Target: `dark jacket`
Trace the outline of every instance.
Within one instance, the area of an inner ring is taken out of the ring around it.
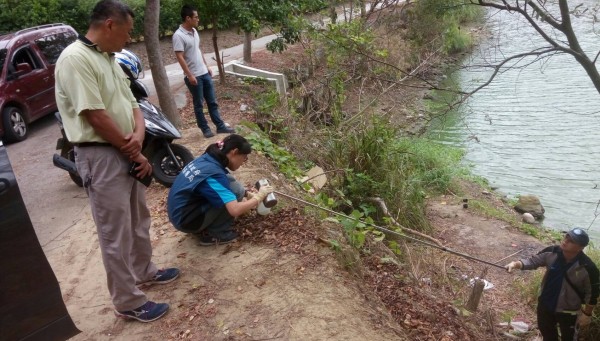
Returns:
[[[600,273],[597,267],[594,263],[588,256],[581,252],[577,257],[574,264],[566,271],[561,288],[556,308],[556,312],[571,312],[580,310],[582,304],[596,305],[600,291]],[[520,260],[523,264],[523,270],[529,270],[538,268],[544,265],[548,269],[557,259],[561,251],[559,246],[551,246],[544,249],[537,254],[529,258]],[[542,281],[542,289],[546,282],[547,272]],[[568,283],[567,278],[568,277],[572,285]]]

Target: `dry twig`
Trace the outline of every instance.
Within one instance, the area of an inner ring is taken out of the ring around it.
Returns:
[[[402,230],[411,234],[419,236],[428,240],[436,244],[441,247],[445,246],[437,239],[425,234],[409,228],[405,227],[400,224],[391,216],[385,203],[381,198],[375,197],[368,198],[366,199],[377,204],[378,204],[381,209],[383,214],[391,220],[393,224],[402,229]]]

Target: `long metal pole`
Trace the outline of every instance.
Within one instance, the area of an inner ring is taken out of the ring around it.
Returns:
[[[497,264],[474,257],[464,253],[457,252],[445,247],[441,247],[437,245],[412,237],[406,235],[374,224],[365,222],[361,220],[317,205],[301,199],[286,194],[278,191],[273,191],[277,194],[292,200],[300,202],[304,204],[327,212],[333,214],[352,220],[360,222],[364,224],[369,225],[380,231],[396,235],[400,237],[432,247],[461,257],[482,263],[498,268],[505,270],[505,267]]]

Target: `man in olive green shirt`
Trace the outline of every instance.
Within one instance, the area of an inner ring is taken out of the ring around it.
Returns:
[[[145,156],[141,153],[145,130],[144,118],[129,88],[129,80],[114,59],[113,52],[120,52],[130,39],[130,32],[133,27],[133,12],[124,4],[115,0],[104,0],[97,3],[92,12],[88,32],[64,50],[58,60],[55,71],[57,103],[68,139],[75,144],[76,166],[90,200],[92,214],[97,227],[99,242],[107,278],[108,287],[117,316],[144,322],[151,322],[163,316],[169,308],[168,304],[150,302],[137,285],[169,283],[178,277],[180,271],[175,268],[159,270],[151,260],[152,254],[149,232],[151,221],[145,198],[145,187],[128,174],[132,161],[137,164],[137,176],[142,177],[151,174],[152,168]]]

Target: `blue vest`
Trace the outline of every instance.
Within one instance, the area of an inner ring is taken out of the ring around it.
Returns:
[[[186,207],[192,206],[196,209],[204,207],[209,208],[209,202],[201,196],[196,191],[197,186],[209,177],[217,175],[225,175],[229,173],[215,158],[205,153],[188,164],[177,177],[170,190],[167,201],[168,216],[172,224],[179,229]]]

